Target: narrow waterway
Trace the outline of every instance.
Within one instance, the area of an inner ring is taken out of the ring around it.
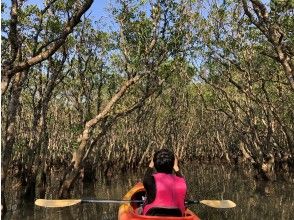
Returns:
[[[186,177],[189,187],[189,193],[188,198],[197,200],[208,199],[230,199],[236,203],[238,207],[231,209],[215,209],[200,204],[188,206],[203,219],[218,220],[223,219],[250,220],[254,219],[269,220],[276,219],[283,220],[294,219],[294,186],[293,181],[283,182],[285,181],[277,181],[270,184],[262,182],[257,182],[241,170],[233,170],[227,167],[219,166],[199,166],[196,164],[188,164],[182,171]],[[81,204],[65,208],[44,208],[26,204],[24,207],[8,212],[4,219],[38,219],[62,220],[81,219],[90,220],[94,219],[103,220],[108,220],[117,219],[117,214],[119,205],[115,204]],[[73,198],[121,199],[124,194],[137,182],[141,180],[143,175],[142,170],[135,173],[128,173],[124,175],[113,176],[107,180],[99,176],[95,184],[89,185],[81,185],[74,193]],[[45,197],[51,198],[50,192]]]

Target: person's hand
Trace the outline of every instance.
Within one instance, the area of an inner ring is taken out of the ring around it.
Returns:
[[[152,158],[149,164],[149,167],[151,168],[155,167],[154,166],[153,158]]]
[[[175,157],[174,164],[173,168],[175,172],[178,172],[179,170],[178,163],[178,159],[176,155]]]

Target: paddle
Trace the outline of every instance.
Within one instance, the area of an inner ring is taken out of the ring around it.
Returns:
[[[194,201],[192,200],[188,200],[184,203],[188,205],[193,204],[198,204],[200,203],[206,205],[210,207],[217,208],[232,208],[236,207],[236,205],[233,201],[229,200],[198,200]]]
[[[51,208],[59,207],[63,207],[75,205],[81,203],[127,203],[132,202],[139,203],[143,203],[143,200],[107,200],[89,199],[72,199],[54,200],[38,199],[35,201],[35,205],[36,205],[44,207],[53,207]]]
[[[58,207],[63,207],[75,205],[81,203],[127,203],[131,202],[138,203],[142,203],[145,201],[141,200],[107,200],[87,199],[74,199],[54,200],[38,199],[35,201],[35,205],[45,207],[53,207],[51,208]],[[185,203],[189,205],[192,204],[199,204],[199,203],[215,208],[232,208],[236,206],[236,204],[230,200],[200,200],[192,201],[194,200],[189,200]]]

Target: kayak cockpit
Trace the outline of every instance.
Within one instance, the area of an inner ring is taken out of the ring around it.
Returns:
[[[136,192],[131,196],[130,200],[134,201],[135,200],[141,200],[143,201],[145,197],[146,192],[145,191],[143,188],[142,190],[140,190]],[[141,202],[131,202],[130,204],[133,209],[135,210],[139,208],[143,205],[143,202],[139,203]]]

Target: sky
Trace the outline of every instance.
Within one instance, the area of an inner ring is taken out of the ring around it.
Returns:
[[[107,9],[109,8],[113,1],[114,0],[94,0],[93,4],[92,5],[88,11],[86,12],[86,16],[90,15],[89,16],[89,18],[90,18],[94,21],[98,21],[98,20],[102,21],[99,23],[103,25],[101,26],[100,24],[99,28],[100,30],[107,29],[108,29],[108,26],[116,27],[116,25],[114,23],[112,15],[111,15]]]
[[[107,7],[109,7],[109,5],[114,1],[108,0],[94,0],[93,4],[92,5],[88,11],[87,10],[87,15],[91,14],[90,15],[90,16],[96,19],[100,19],[102,16],[103,20],[106,19],[106,20],[109,19],[110,15],[108,11],[107,12]]]
[[[89,16],[95,20],[102,19],[108,20],[110,19],[110,15],[107,10],[107,7],[115,0],[94,0],[93,4],[87,12],[86,15],[91,15]],[[45,1],[39,0],[27,0],[25,4],[27,5],[32,4],[41,5],[39,6],[43,8],[43,2]],[[11,0],[2,0],[1,2],[10,7],[11,3]],[[5,14],[9,13],[8,8],[6,10],[2,16],[5,16]]]
[[[110,4],[115,4],[115,0],[94,0],[94,1],[90,8],[85,14],[86,17],[90,18],[93,22],[98,21],[100,22],[97,24],[99,29],[105,31],[118,28],[117,27],[117,23],[116,25],[115,23],[112,16],[107,9],[112,5]],[[11,0],[3,0],[0,2],[4,3],[7,7],[4,12],[5,13],[1,13],[1,17],[4,18],[9,18],[10,8],[11,4]],[[34,4],[38,5],[40,8],[44,8],[44,0],[26,0],[24,5],[29,5]]]
[[[94,1],[90,8],[86,13],[85,16],[86,16],[92,20],[93,22],[98,21],[99,21],[98,25],[100,30],[104,30],[106,31],[110,28],[114,28],[114,30],[117,26],[114,21],[112,16],[107,9],[109,9],[111,5],[115,4],[115,0],[94,0]],[[11,0],[2,0],[1,2],[8,6],[5,11],[0,15],[4,18],[8,18],[9,17],[9,13],[11,2]],[[27,5],[31,4],[35,4],[40,6],[40,8],[44,8],[43,2],[46,0],[26,0],[25,3]],[[260,0],[264,3],[268,4],[270,0]],[[224,1],[222,0],[216,0],[222,2]]]

